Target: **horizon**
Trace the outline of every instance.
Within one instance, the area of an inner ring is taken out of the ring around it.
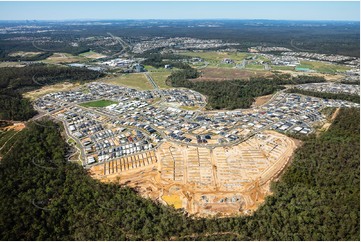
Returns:
[[[272,1],[263,2],[259,1],[249,2],[244,1],[228,2],[203,1],[199,2],[186,1],[180,2],[168,2],[164,1],[160,2],[142,2],[138,1],[132,2],[103,2],[87,1],[75,2],[70,1],[62,2],[49,2],[45,1],[35,2],[0,2],[0,11],[1,21],[82,21],[137,20],[245,20],[312,21],[347,21],[360,22],[360,3],[357,1],[346,1],[342,2],[332,1],[328,2],[324,1],[320,2],[304,1],[306,2],[286,1]]]
[[[129,18],[125,19],[104,19],[80,18],[78,19],[15,19],[11,20],[7,19],[0,19],[0,22],[16,22],[27,21],[50,22],[50,21],[57,22],[65,22],[80,21],[78,22],[85,21],[207,21],[214,21],[221,20],[219,21],[225,20],[225,21],[229,20],[236,21],[282,21],[305,22],[360,22],[360,20],[334,20],[326,19],[322,20],[322,19],[318,20],[308,19],[297,20],[291,19],[262,19],[258,18],[254,19],[230,18],[215,18],[193,19],[181,19],[173,18],[163,19],[159,18],[139,19],[134,18],[134,19]]]

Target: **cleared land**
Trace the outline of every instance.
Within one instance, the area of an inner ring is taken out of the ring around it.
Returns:
[[[79,56],[86,58],[93,59],[97,59],[104,58],[107,56],[96,52],[90,51],[88,52],[87,52],[79,54]]]
[[[339,72],[344,72],[351,69],[352,68],[343,65],[327,64],[322,62],[312,61],[301,61],[297,68],[306,68],[314,70],[318,72],[327,73],[334,74],[332,73]]]
[[[42,62],[50,64],[64,63],[68,63],[79,62],[84,61],[84,58],[79,56],[75,56],[67,53],[54,53],[53,55],[44,60],[42,60]]]
[[[264,66],[263,65],[255,64],[248,64],[247,66],[246,64],[246,69],[250,69],[263,70],[264,68]]]
[[[272,131],[268,131],[255,136],[233,147],[220,147],[212,149],[201,147],[179,145],[169,142],[163,143],[155,152],[155,156],[144,154],[131,156],[93,166],[90,170],[91,176],[104,182],[116,182],[136,188],[143,196],[169,204],[178,208],[182,207],[192,214],[199,216],[218,215],[223,216],[241,214],[249,214],[249,210],[254,210],[263,202],[265,197],[270,193],[269,188],[270,181],[277,177],[287,164],[297,146],[297,141],[286,136]]]
[[[309,76],[318,76],[323,77],[328,81],[338,81],[343,79],[344,77],[343,75],[337,74],[318,73],[298,72],[296,71],[284,70],[279,70],[276,72],[282,73],[289,74],[293,76],[300,76],[304,75]]]
[[[183,52],[178,54],[193,57],[201,57],[204,61],[208,63],[207,67],[213,67],[228,68],[233,67],[237,64],[242,64],[243,60],[247,59],[252,63],[247,64],[245,68],[254,69],[264,69],[263,65],[255,66],[252,65],[253,62],[263,61],[264,62],[270,62],[270,60],[260,55],[252,53],[244,52],[228,52],[208,51],[203,52]],[[228,64],[221,62],[226,58],[234,61],[234,63]],[[200,67],[205,65],[201,62],[199,63],[195,63],[195,67]]]
[[[255,101],[252,106],[254,107],[258,107],[266,103],[272,98],[273,94],[268,95],[262,96],[255,98]]]
[[[199,57],[206,60],[211,61],[215,61],[219,62],[226,58],[231,59],[235,61],[241,61],[249,57],[256,55],[254,54],[243,52],[222,52],[210,51],[208,52],[184,52],[179,54],[182,55],[194,57]]]
[[[288,70],[292,71],[295,70],[295,67],[289,66],[282,66],[276,65],[272,65],[270,66],[272,70]]]
[[[220,81],[225,80],[244,79],[248,79],[252,77],[268,77],[273,75],[270,71],[258,70],[254,71],[241,69],[231,68],[205,68],[201,70],[201,76],[193,80],[205,81],[203,80],[218,80]]]
[[[79,87],[80,84],[78,83],[71,83],[65,82],[63,83],[59,83],[57,84],[44,86],[39,89],[32,91],[24,93],[23,95],[25,98],[29,98],[30,100],[34,100],[46,94],[51,93],[62,91],[68,91],[75,88]]]
[[[26,65],[18,62],[0,62],[0,68],[7,67],[23,67]]]
[[[166,84],[166,81],[167,77],[172,73],[168,71],[169,72],[149,72],[150,76],[152,77],[154,81],[158,86],[160,88],[172,88]]]
[[[16,57],[32,57],[40,54],[44,52],[29,52],[19,51],[17,52],[13,52],[9,54],[9,56]]]
[[[115,85],[125,86],[142,90],[149,90],[153,89],[153,87],[144,75],[143,73],[132,73],[128,74],[122,74],[115,77],[108,77],[101,80],[103,82]]]
[[[106,107],[113,104],[117,104],[118,103],[110,100],[99,100],[97,101],[93,101],[80,104],[80,106],[87,107]]]

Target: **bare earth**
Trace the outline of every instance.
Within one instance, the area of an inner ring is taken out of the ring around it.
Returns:
[[[3,128],[2,129],[6,131],[11,130],[20,131],[25,128],[25,124],[22,122],[19,122],[15,123],[13,125],[7,126]]]
[[[271,95],[260,96],[255,99],[255,102],[251,105],[254,107],[258,107],[264,105],[266,103],[272,98],[273,94],[269,94]]]
[[[340,108],[337,108],[332,115],[330,119],[331,120],[326,121],[321,128],[320,128],[316,131],[316,135],[318,136],[323,132],[327,131],[339,113],[340,112]]]
[[[203,217],[210,216],[228,216],[242,214],[250,214],[262,204],[266,196],[270,194],[270,181],[276,178],[288,163],[298,145],[297,141],[286,136],[273,131],[266,131],[232,147],[219,147],[212,149],[201,147],[180,145],[166,141],[155,151],[149,151],[144,154],[139,154],[93,166],[89,171],[91,176],[104,182],[114,182],[127,185],[136,189],[144,196],[178,208],[184,208],[188,213]]]
[[[278,70],[278,72],[281,72],[287,74],[291,74],[293,76],[307,75],[312,76],[318,76],[323,77],[328,81],[337,81],[345,77],[343,75],[335,74],[330,74],[314,73],[310,73],[298,72],[287,70]]]
[[[71,83],[65,82],[63,83],[59,83],[57,84],[44,86],[39,89],[25,93],[22,95],[26,98],[29,98],[30,100],[34,100],[43,95],[50,93],[62,91],[67,91],[80,86],[79,85],[78,83]]]

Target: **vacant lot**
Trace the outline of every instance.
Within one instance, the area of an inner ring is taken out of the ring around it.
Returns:
[[[16,57],[32,57],[40,54],[44,52],[29,52],[19,51],[17,52],[13,52],[9,54],[9,56]]]
[[[199,57],[205,60],[212,61],[221,61],[225,58],[227,58],[231,59],[235,61],[241,61],[248,57],[253,56],[255,55],[245,52],[222,52],[210,51],[208,52],[189,52],[179,53],[182,55],[194,57]]]
[[[254,107],[258,107],[266,103],[272,98],[273,94],[268,95],[262,96],[255,98],[255,102],[253,104]]]
[[[53,55],[42,61],[42,62],[50,64],[65,63],[70,63],[84,61],[84,57],[76,56],[66,53],[54,53]]]
[[[106,107],[113,104],[117,104],[118,103],[113,101],[107,100],[99,100],[97,101],[93,101],[80,104],[81,106],[86,107]]]
[[[62,83],[58,83],[58,84],[44,86],[39,89],[34,90],[29,92],[24,93],[23,95],[25,98],[29,98],[30,100],[34,100],[46,94],[51,93],[62,91],[68,91],[75,88],[79,87],[80,84],[78,83],[71,83],[66,82]]]
[[[274,70],[295,70],[295,67],[291,66],[285,66],[271,65],[271,69]]]
[[[105,58],[106,56],[102,54],[101,54],[91,51],[87,52],[86,52],[79,55],[81,57],[83,57],[91,59],[96,59]]]
[[[138,89],[141,90],[149,90],[153,89],[153,87],[143,73],[131,73],[129,74],[123,74],[113,77],[109,77],[102,79],[103,82],[115,85],[125,86]]]
[[[0,62],[0,68],[7,67],[23,67],[26,65],[18,62]]]
[[[255,71],[249,70],[230,68],[203,68],[201,72],[201,76],[194,80],[201,80],[199,81],[208,80],[218,80],[220,81],[225,80],[244,79],[248,79],[252,77],[268,77],[272,75],[272,73],[268,71],[260,70],[253,70]]]
[[[150,75],[159,87],[160,88],[172,88],[166,84],[166,81],[167,77],[172,73],[168,71],[169,72],[151,72],[149,73]]]
[[[317,71],[317,72],[328,73],[332,74],[336,72],[343,72],[351,69],[352,68],[342,65],[326,64],[326,63],[314,61],[302,61],[299,63],[301,64],[296,67],[301,68],[308,68]]]
[[[245,68],[250,69],[263,70],[264,68],[264,66],[263,65],[255,64],[250,64],[245,66],[247,67]]]

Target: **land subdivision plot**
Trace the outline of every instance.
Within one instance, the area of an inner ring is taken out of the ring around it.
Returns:
[[[270,193],[269,187],[270,181],[277,177],[287,164],[297,146],[295,140],[273,131],[264,131],[235,146],[211,148],[195,146],[187,146],[169,142],[163,143],[155,152],[151,151],[140,157],[132,157],[118,161],[112,161],[90,167],[90,172],[93,177],[105,182],[115,182],[133,187],[141,193],[144,197],[148,197],[179,208],[184,208],[191,214],[202,216],[214,215],[223,216],[242,214],[248,214],[255,209],[264,201],[264,197]]]

